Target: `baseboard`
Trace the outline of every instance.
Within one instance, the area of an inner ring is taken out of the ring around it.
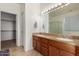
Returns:
[[[28,49],[24,48],[25,52],[32,50],[33,50],[33,47],[32,47]]]

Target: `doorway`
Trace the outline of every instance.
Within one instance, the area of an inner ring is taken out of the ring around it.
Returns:
[[[1,11],[1,48],[2,50],[7,49],[14,47],[16,47],[16,14],[14,14],[6,12]]]

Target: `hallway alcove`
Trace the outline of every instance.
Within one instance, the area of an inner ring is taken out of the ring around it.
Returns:
[[[8,49],[12,47],[15,47],[16,45],[16,15],[14,14],[1,11],[1,49],[3,50],[4,49]]]

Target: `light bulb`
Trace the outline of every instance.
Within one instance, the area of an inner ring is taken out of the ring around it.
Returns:
[[[61,5],[63,3],[58,3],[58,5]]]
[[[61,6],[62,9],[64,6]]]
[[[57,7],[58,5],[57,4],[53,7]]]
[[[64,5],[66,6],[70,4],[71,3],[67,3],[67,4]]]

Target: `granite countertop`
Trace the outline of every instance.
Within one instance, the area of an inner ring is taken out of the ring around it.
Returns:
[[[47,39],[57,41],[69,44],[77,46],[79,46],[79,37],[77,36],[78,37],[74,36],[68,36],[56,34],[52,34],[44,33],[33,33],[34,36],[42,37]]]

